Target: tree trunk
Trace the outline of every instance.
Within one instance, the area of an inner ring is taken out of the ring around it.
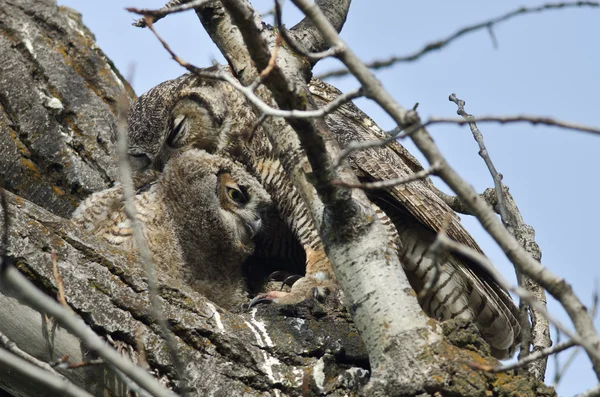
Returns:
[[[58,294],[58,284],[53,274],[52,251],[56,254],[68,304],[96,332],[129,357],[140,361],[137,345],[141,341],[149,369],[167,385],[176,388],[175,371],[157,325],[150,316],[150,304],[144,274],[136,256],[111,247],[77,229],[66,218],[86,195],[112,185],[117,175],[114,157],[117,104],[120,94],[134,100],[133,91],[94,42],[92,34],[84,27],[78,14],[67,8],[57,7],[54,0],[4,0],[0,7],[0,171],[8,191],[10,221],[8,254],[17,268],[52,298]],[[162,285],[161,294],[165,314],[173,329],[180,358],[186,364],[191,395],[272,396],[323,395],[356,395],[368,379],[368,354],[347,312],[332,299],[324,306],[316,301],[294,306],[263,306],[250,312],[228,313],[194,292]],[[496,360],[485,356],[486,346],[468,324],[446,324],[447,338],[426,353],[433,362],[444,356],[444,370],[430,381],[432,393],[479,396],[493,390],[494,395],[553,395],[551,390],[531,379],[509,375],[488,375],[470,368],[469,363],[496,365]],[[54,362],[67,355],[70,364],[95,358],[79,340],[15,298],[5,285],[0,296],[0,331],[20,348],[41,361]],[[125,388],[104,365],[89,365],[78,368],[58,370],[69,380],[99,396],[107,390],[116,395],[125,395]],[[35,396],[47,393],[34,383],[0,367],[0,388],[15,396]],[[448,340],[468,349],[464,350],[448,344]]]

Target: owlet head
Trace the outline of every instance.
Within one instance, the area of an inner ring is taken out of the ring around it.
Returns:
[[[191,149],[171,159],[165,168],[161,182],[167,198],[168,210],[175,222],[175,227],[185,233],[186,237],[203,240],[203,247],[216,247],[229,253],[244,256],[250,255],[254,247],[252,239],[259,232],[262,225],[262,217],[271,203],[271,198],[257,180],[253,177],[240,165],[224,157],[212,155],[202,150]]]
[[[251,112],[242,96],[225,82],[203,78],[190,74],[185,74],[177,78],[162,83],[140,96],[133,106],[128,117],[128,132],[130,161],[134,170],[138,172],[150,168],[162,170],[169,159],[175,155],[192,147],[205,150],[210,153],[219,153],[243,127],[246,113],[250,116]]]

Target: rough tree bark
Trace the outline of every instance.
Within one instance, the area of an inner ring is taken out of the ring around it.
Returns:
[[[11,220],[8,253],[19,270],[50,296],[57,296],[58,285],[53,273],[52,251],[56,253],[59,272],[64,281],[66,301],[94,330],[127,355],[137,358],[136,342],[141,340],[150,370],[169,386],[177,385],[173,366],[157,326],[151,317],[147,285],[137,257],[112,248],[80,231],[65,219],[86,195],[111,185],[117,176],[114,158],[117,100],[122,93],[134,100],[132,90],[101,51],[75,11],[56,6],[55,0],[7,0],[0,3],[0,173],[9,192],[9,212]],[[367,352],[347,312],[332,301],[326,307],[315,301],[292,307],[264,306],[245,313],[230,313],[216,307],[198,294],[170,287],[162,283],[160,296],[166,316],[174,331],[179,355],[186,364],[193,395],[242,395],[246,396],[289,395],[356,395],[367,380],[369,367]],[[445,324],[446,340],[427,353],[431,361],[444,356],[444,368],[431,379],[431,393],[438,391],[445,395],[483,396],[490,392],[496,395],[553,395],[552,391],[541,384],[525,377],[501,374],[489,375],[470,368],[469,363],[495,365],[496,361],[488,356],[489,350],[468,324]],[[0,332],[16,343],[21,349],[42,361],[53,362],[64,356],[73,364],[95,357],[74,336],[58,327],[49,319],[18,301],[4,286],[0,298]],[[76,384],[100,396],[105,389],[122,396],[125,389],[103,365],[58,371]],[[15,396],[36,396],[44,392],[33,382],[0,367],[0,387]]]

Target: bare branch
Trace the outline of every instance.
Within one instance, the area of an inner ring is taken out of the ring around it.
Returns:
[[[337,50],[336,48],[332,48],[316,53],[312,53],[303,48],[302,49],[302,44],[296,42],[294,38],[290,35],[288,31],[283,24],[282,19],[282,9],[281,5],[280,0],[275,0],[275,8],[274,6],[276,21],[276,25],[281,35],[290,48],[296,53],[304,57],[310,61],[315,62],[321,59],[332,56],[336,54]]]
[[[336,163],[335,162],[335,167],[339,167],[348,156],[354,152],[360,150],[376,147],[382,147],[387,145],[397,139],[397,136],[390,136],[389,138],[378,140],[374,140],[358,142],[350,142],[345,149],[341,151],[340,155]]]
[[[557,355],[556,358],[555,375],[553,382],[555,387],[556,387],[572,363],[579,352],[581,347],[576,347],[578,348],[574,349],[562,366],[560,366],[559,359]],[[590,311],[592,318],[596,318],[599,300],[598,291],[597,285],[594,291],[592,301],[593,301],[591,310]],[[560,333],[557,333],[557,340],[560,336]]]
[[[41,313],[46,313],[56,319],[63,328],[80,338],[90,350],[95,352],[107,362],[111,364],[122,372],[155,397],[177,397],[177,395],[163,386],[145,370],[137,366],[112,348],[84,323],[82,319],[72,313],[55,301],[51,299],[36,287],[13,266],[6,266],[2,271],[1,279],[4,286],[9,287],[17,297]]]
[[[313,24],[309,18],[305,18],[290,30],[290,34],[296,42],[301,42],[308,52],[315,53],[321,52],[334,47],[329,46],[326,40],[324,40],[319,31]],[[326,18],[330,21],[337,32],[341,31],[346,20],[351,1],[349,0],[316,0],[315,3],[323,12]]]
[[[461,214],[470,215],[474,215],[466,206],[463,200],[460,199],[460,197],[447,194],[438,189],[435,190],[436,195],[442,199],[452,210]],[[479,197],[487,203],[493,208],[497,205],[497,195],[494,188],[487,188]]]
[[[431,117],[421,125],[423,128],[436,124],[450,124],[465,125],[471,122],[479,123],[488,122],[494,122],[502,124],[520,122],[527,122],[535,125],[539,124],[558,127],[582,132],[586,132],[600,135],[600,127],[594,127],[575,123],[571,123],[547,117],[543,117],[532,115],[513,115],[509,116],[486,116],[476,117],[470,120],[467,120],[455,118]],[[410,135],[410,131],[409,131],[403,135]]]
[[[346,49],[337,56],[361,83],[365,91],[365,95],[379,104],[394,120],[400,128],[416,130],[410,134],[411,139],[422,152],[431,164],[442,162],[442,168],[438,173],[445,183],[463,199],[468,207],[476,216],[482,225],[501,247],[509,258],[518,269],[546,288],[564,307],[572,320],[588,355],[592,362],[596,375],[600,380],[600,338],[591,319],[583,304],[566,281],[556,276],[529,255],[505,228],[488,205],[477,194],[472,187],[457,174],[447,163],[425,128],[413,128],[421,125],[418,115],[413,111],[409,111],[400,106],[378,81],[369,69],[345,44],[320,10],[307,0],[292,0],[312,21],[330,45]],[[461,120],[463,124],[467,121]]]
[[[434,164],[427,169],[416,172],[405,177],[374,182],[356,183],[350,183],[338,180],[331,181],[333,184],[350,188],[358,188],[364,190],[374,190],[383,189],[399,185],[408,183],[425,178],[437,172],[440,166],[439,164]]]
[[[458,107],[457,114],[463,117],[467,121],[472,132],[473,136],[479,147],[479,155],[481,156],[489,170],[494,182],[494,186],[497,200],[497,204],[500,215],[505,225],[509,226],[510,224],[506,207],[504,203],[502,182],[503,176],[499,173],[498,173],[485,146],[482,133],[479,130],[475,121],[472,120],[476,117],[467,113],[464,108],[466,101],[458,99],[454,93],[449,96],[449,100],[455,103]]]
[[[126,10],[151,19],[153,23],[158,21],[166,16],[170,14],[181,12],[198,7],[211,0],[194,0],[185,2],[181,0],[172,0],[161,8],[157,10],[132,8],[134,7],[125,8]],[[141,27],[147,27],[147,22],[145,18],[141,18],[134,22],[132,26]]]
[[[536,351],[513,363],[498,367],[492,368],[486,368],[485,370],[493,373],[504,372],[515,369],[522,368],[530,364],[542,359],[547,359],[550,355],[559,353],[577,345],[575,341],[570,340],[542,350]]]
[[[147,281],[152,310],[152,316],[161,329],[162,335],[165,340],[178,375],[180,380],[185,383],[186,377],[185,367],[178,356],[176,343],[171,331],[163,314],[161,299],[159,297],[159,290],[154,266],[151,253],[143,233],[142,228],[137,218],[137,212],[134,201],[135,191],[131,170],[128,159],[127,124],[126,116],[128,108],[128,101],[124,96],[121,100],[119,119],[117,127],[117,152],[120,177],[123,188],[124,209],[131,226],[135,243],[140,257],[141,262],[144,266],[147,277]],[[184,384],[182,389],[186,389]]]
[[[366,64],[367,67],[374,70],[390,67],[398,63],[411,62],[419,59],[425,55],[431,52],[442,49],[463,36],[483,29],[487,29],[492,40],[493,47],[497,48],[497,41],[493,32],[493,27],[498,24],[506,21],[520,15],[542,12],[548,10],[552,10],[568,8],[579,8],[590,7],[595,8],[600,7],[600,2],[578,1],[576,2],[548,3],[537,7],[522,7],[498,17],[490,19],[480,23],[462,28],[445,38],[427,44],[422,48],[410,54],[403,56],[395,56],[385,59],[372,61]],[[341,77],[350,74],[349,69],[337,69],[315,76],[320,79],[325,79],[333,77]]]
[[[5,371],[18,373],[26,377],[36,384],[42,385],[47,389],[44,395],[55,396],[78,397],[92,397],[92,395],[72,383],[64,377],[57,375],[55,371],[51,372],[47,371],[16,355],[12,354],[6,350],[0,348],[0,364],[1,372]]]
[[[313,110],[284,110],[273,108],[266,103],[254,92],[256,88],[254,83],[248,86],[243,85],[231,75],[222,71],[210,72],[195,66],[181,59],[170,47],[155,30],[152,22],[147,22],[147,26],[154,34],[174,60],[183,67],[192,73],[205,78],[210,78],[224,81],[230,84],[239,91],[264,115],[274,117],[281,117],[287,119],[312,119],[322,117],[334,111],[344,104],[352,100],[364,96],[362,89],[353,90],[341,95],[337,98],[321,108]],[[267,61],[267,65],[264,70],[272,71]],[[272,58],[270,54],[269,61]]]
[[[475,117],[464,110],[465,101],[457,98],[455,94],[451,94],[449,100],[457,105],[457,113],[469,122],[469,126],[472,132],[473,136],[479,147],[479,154],[486,164],[494,181],[497,204],[494,208],[500,215],[502,221],[512,235],[518,239],[522,247],[537,260],[541,260],[541,252],[534,238],[534,232],[532,228],[524,223],[521,214],[512,197],[508,198],[508,192],[505,196],[502,180],[503,176],[496,169],[485,145],[483,135],[473,120]],[[521,300],[520,305],[521,318],[520,319],[523,338],[519,355],[520,359],[530,354],[530,344],[537,351],[546,349],[552,345],[548,320],[541,314]],[[546,296],[543,288],[516,269],[518,284],[532,293],[545,308],[546,302]],[[530,362],[527,368],[532,375],[543,381],[546,372],[547,356],[542,355],[538,361]],[[509,199],[510,203],[505,202]]]
[[[59,373],[49,364],[45,362],[41,361],[22,350],[11,340],[7,336],[0,332],[0,347],[9,352],[23,359],[57,377],[66,380],[63,376]]]

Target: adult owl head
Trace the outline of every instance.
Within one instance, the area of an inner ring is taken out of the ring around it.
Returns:
[[[255,117],[243,96],[227,83],[222,81],[200,77],[192,74],[185,74],[177,78],[161,83],[139,97],[133,106],[128,116],[129,155],[131,164],[135,172],[151,169],[162,170],[168,160],[175,154],[191,147],[205,150],[210,153],[221,153],[230,143]]]

